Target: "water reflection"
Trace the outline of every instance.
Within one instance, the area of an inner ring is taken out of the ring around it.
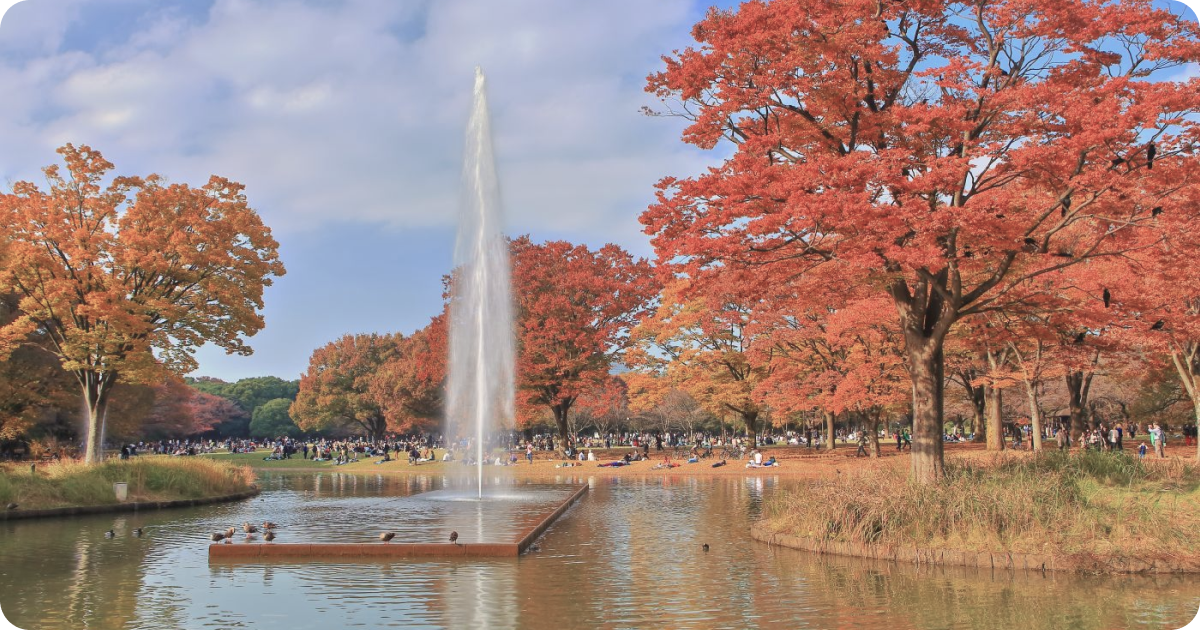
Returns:
[[[423,491],[455,491],[455,481],[437,477],[325,474],[263,477],[264,494],[247,502],[192,509],[50,521],[23,521],[0,524],[0,607],[21,628],[319,628],[357,626],[537,628],[674,626],[683,627],[889,628],[1048,628],[1179,627],[1191,619],[1200,603],[1200,578],[1179,576],[1095,578],[953,569],[917,570],[910,566],[817,556],[756,543],[746,537],[748,524],[778,483],[770,479],[562,479],[591,483],[591,491],[550,528],[538,551],[518,559],[452,560],[427,559],[209,564],[206,533],[240,522],[268,519],[289,525],[279,531],[284,542],[314,537],[350,540],[377,535],[379,522],[407,528],[429,539],[444,540],[450,510],[471,507],[454,526],[464,538],[489,528],[477,504],[421,499]],[[135,526],[147,529],[143,539],[130,536]],[[102,536],[111,526],[118,535],[109,541]]]

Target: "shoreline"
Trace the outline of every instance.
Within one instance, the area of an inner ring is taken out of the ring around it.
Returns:
[[[229,495],[159,501],[137,501],[109,504],[68,506],[23,510],[5,510],[0,513],[0,521],[73,516],[174,508],[244,500],[258,495],[261,491],[255,484],[249,490]]]
[[[750,537],[756,541],[820,555],[835,555],[910,564],[918,566],[963,566],[972,568],[1032,571],[1043,572],[1052,571],[1073,573],[1131,575],[1162,574],[1200,574],[1200,558],[1159,558],[1149,561],[1123,555],[1065,554],[1047,554],[978,550],[965,550],[882,545],[847,541],[824,541],[772,531],[760,521],[751,527]]]

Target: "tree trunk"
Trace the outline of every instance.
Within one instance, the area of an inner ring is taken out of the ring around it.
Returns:
[[[747,431],[752,447],[757,447],[758,443],[757,439],[758,431],[758,421],[759,412],[742,412],[741,415]]]
[[[1196,459],[1200,462],[1200,400],[1193,399],[1194,405],[1196,424],[1195,442],[1197,449]]]
[[[117,378],[117,373],[98,374],[90,371],[75,374],[82,385],[84,399],[88,412],[87,440],[85,445],[84,460],[88,465],[103,462],[103,428],[108,400],[111,389]]]
[[[985,385],[976,386],[972,384],[974,377],[973,370],[964,369],[959,372],[959,376],[967,392],[972,406],[973,416],[973,435],[972,442],[984,442],[986,438],[986,417],[985,413],[987,392],[989,388]]]
[[[1075,371],[1067,374],[1065,378],[1068,391],[1068,405],[1070,416],[1069,434],[1073,445],[1082,446],[1081,441],[1086,422],[1088,395],[1093,374],[1091,372]]]
[[[822,410],[824,421],[825,429],[827,436],[827,440],[823,449],[831,451],[835,449],[835,427],[836,415],[828,411]]]
[[[879,458],[881,455],[878,432],[880,422],[877,415],[869,415],[867,421],[869,426],[868,439],[868,453],[871,458]]]
[[[570,434],[568,425],[569,409],[570,405],[566,403],[560,402],[559,404],[551,406],[560,438],[560,444],[564,450],[572,443],[569,439]]]
[[[1193,403],[1197,431],[1196,440],[1197,453],[1196,458],[1200,462],[1200,383],[1197,379],[1197,363],[1200,358],[1200,343],[1188,342],[1172,348],[1171,357],[1186,392]]]
[[[1042,427],[1039,404],[1035,385],[1027,381],[1026,383],[1030,414],[1031,427],[1032,449],[1037,452],[1042,450]]]
[[[944,446],[942,437],[944,381],[944,359],[942,339],[926,339],[923,344],[917,345],[910,337],[906,345],[910,373],[913,383],[912,476],[920,483],[933,483],[940,479],[944,471]]]
[[[1005,450],[1002,411],[1002,389],[994,387],[989,387],[986,394],[987,410],[987,451],[1001,451]]]

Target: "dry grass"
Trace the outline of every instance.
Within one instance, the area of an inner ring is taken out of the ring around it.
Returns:
[[[21,509],[36,509],[56,507],[101,505],[117,503],[113,490],[113,482],[128,482],[129,500],[152,501],[198,498],[231,494],[246,491],[254,480],[251,469],[205,458],[144,457],[125,461],[115,460],[92,466],[72,461],[38,464],[35,474],[30,474],[27,464],[0,469],[0,503],[18,502]]]
[[[1054,451],[1031,456],[994,456],[990,458],[948,459],[944,482],[926,487],[911,483],[905,470],[897,467],[884,467],[843,475],[846,479],[813,481],[777,497],[767,505],[766,523],[772,530],[818,539],[969,550],[1110,554],[1116,552],[1157,557],[1200,553],[1200,545],[1194,535],[1200,525],[1200,469],[1194,464],[1177,459],[1147,464],[1123,455],[1092,452],[1068,455]]]

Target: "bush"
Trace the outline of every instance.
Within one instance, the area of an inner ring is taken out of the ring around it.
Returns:
[[[246,491],[254,479],[251,469],[207,458],[178,458],[162,456],[146,456],[128,460],[111,460],[94,466],[72,461],[37,465],[37,474],[31,475],[25,466],[5,468],[0,476],[0,501],[18,503],[25,509],[65,506],[103,505],[117,503],[113,490],[113,482],[129,483],[129,500],[151,501],[199,498],[232,494]]]
[[[772,529],[806,537],[859,542],[985,550],[1044,551],[1047,544],[1059,551],[1095,550],[1108,544],[1198,549],[1197,542],[1188,535],[1200,520],[1200,478],[1196,466],[1176,459],[1169,463],[1149,465],[1120,453],[1086,452],[1072,455],[1055,451],[1028,457],[997,456],[986,462],[947,459],[945,478],[939,484],[921,485],[910,482],[907,472],[893,467],[872,470],[837,481],[814,481],[778,496],[766,505],[767,523]]]

